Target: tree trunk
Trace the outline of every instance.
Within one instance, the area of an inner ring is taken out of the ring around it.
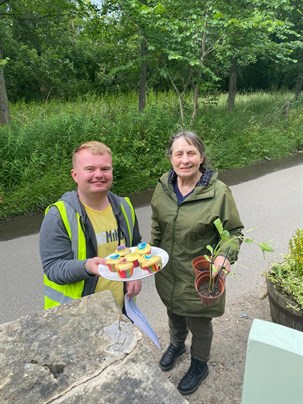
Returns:
[[[4,125],[9,123],[10,122],[9,109],[8,100],[5,81],[4,72],[3,67],[0,66],[0,125]],[[0,49],[0,61],[2,58],[2,53]]]
[[[139,88],[139,98],[138,102],[139,106],[139,110],[140,112],[144,110],[146,103],[147,73],[147,59],[146,61],[147,53],[147,46],[145,38],[143,37],[141,44],[141,58],[142,62],[141,63],[140,75]]]
[[[183,100],[184,92],[182,93],[181,94],[177,87],[175,83],[170,75],[168,75],[168,76],[175,91],[177,95],[179,104],[180,116],[182,128],[184,124],[184,115]]]
[[[228,92],[227,109],[228,111],[232,111],[234,108],[236,95],[237,87],[237,58],[233,57],[231,61],[231,63],[229,75],[229,88]]]
[[[302,72],[297,78],[296,82],[295,91],[295,100],[299,100],[301,95],[302,88],[303,74]]]
[[[302,52],[299,59],[298,64],[299,71],[297,76],[295,88],[295,100],[299,100],[301,95],[303,79],[303,52]]]
[[[191,124],[192,126],[194,122],[199,108],[199,104],[200,86],[202,77],[202,73],[201,70],[199,70],[197,75],[196,82],[194,86],[194,100],[193,110],[191,118]]]
[[[299,58],[298,62],[297,67],[298,65],[298,72],[296,81],[295,92],[295,99],[296,101],[300,99],[301,95],[303,80],[303,52],[300,52],[299,55],[298,60]]]

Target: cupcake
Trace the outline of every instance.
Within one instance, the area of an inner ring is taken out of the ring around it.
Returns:
[[[115,252],[115,253],[120,255],[122,257],[126,256],[127,254],[131,253],[131,252],[130,248],[127,247],[123,244],[122,244],[118,246]]]
[[[140,261],[140,266],[142,270],[146,270],[150,273],[153,273],[159,271],[162,267],[162,260],[160,256],[156,256],[146,255],[145,258]]]
[[[144,242],[138,244],[135,250],[135,252],[141,255],[150,254],[151,252],[151,246],[148,244]]]
[[[138,260],[138,262],[141,269],[141,266],[142,262],[146,260],[146,259],[150,259],[152,256],[151,254],[147,254],[143,255],[137,254],[139,255]]]
[[[118,254],[113,254],[106,260],[106,264],[111,272],[116,272],[115,265],[120,262],[123,258]]]
[[[125,260],[134,264],[132,265],[135,267],[139,266],[139,258],[142,257],[138,254],[134,252],[133,254],[132,252],[130,253],[125,256]]]
[[[134,265],[130,262],[124,261],[119,262],[121,263],[116,264],[115,269],[116,267],[117,274],[121,279],[130,278],[133,274]]]

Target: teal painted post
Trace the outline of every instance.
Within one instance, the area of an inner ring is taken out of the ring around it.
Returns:
[[[266,321],[255,319],[252,324],[248,339],[241,404],[303,404],[303,333],[294,329]]]

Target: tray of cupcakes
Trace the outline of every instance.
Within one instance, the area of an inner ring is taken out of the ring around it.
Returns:
[[[101,276],[107,279],[117,281],[128,281],[141,279],[153,275],[165,267],[168,261],[168,256],[167,252],[160,248],[151,246],[143,241],[135,247],[127,247],[124,245],[119,245],[115,252],[106,257],[105,258],[107,263],[99,265],[99,272]]]

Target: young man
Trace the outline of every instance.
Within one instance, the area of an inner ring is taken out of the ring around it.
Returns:
[[[114,252],[118,245],[123,244],[130,246],[137,245],[141,240],[138,224],[134,209],[128,198],[119,197],[110,191],[113,179],[112,158],[110,148],[101,142],[91,141],[79,146],[73,153],[73,167],[70,173],[77,185],[77,191],[67,192],[55,203],[47,208],[40,232],[40,255],[44,272],[44,308],[47,309],[93,293],[109,289],[113,294],[119,306],[123,308],[124,292],[130,297],[137,295],[141,289],[141,281],[120,282],[110,281],[99,276],[98,266],[105,263],[104,257]]]

